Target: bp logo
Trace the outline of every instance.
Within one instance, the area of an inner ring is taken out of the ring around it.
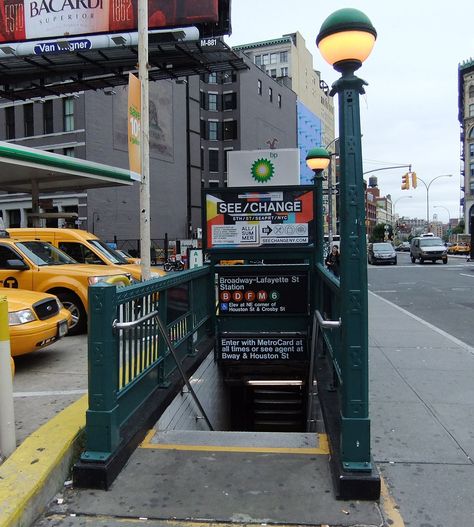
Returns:
[[[252,165],[251,170],[251,175],[256,181],[260,183],[264,183],[270,180],[274,175],[274,166],[272,162],[265,158],[261,158],[256,160]]]

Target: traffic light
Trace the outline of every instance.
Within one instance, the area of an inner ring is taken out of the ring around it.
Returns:
[[[410,189],[410,185],[409,174],[407,173],[402,176],[402,181],[401,188],[402,190],[406,190]]]
[[[412,187],[415,188],[417,187],[417,177],[416,172],[411,172],[411,179]]]

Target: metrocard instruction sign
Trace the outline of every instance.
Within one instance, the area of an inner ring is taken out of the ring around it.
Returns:
[[[204,222],[205,228],[205,248],[271,247],[306,246],[313,242],[314,222],[313,187],[294,186],[268,189],[260,191],[253,188],[208,189],[204,191],[205,215]]]

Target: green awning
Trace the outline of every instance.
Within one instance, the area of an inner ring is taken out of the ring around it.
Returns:
[[[129,170],[53,153],[0,141],[0,191],[19,192],[31,193],[32,181],[37,181],[40,192],[69,191],[75,190],[80,191],[94,188],[127,185],[132,185],[136,178]]]

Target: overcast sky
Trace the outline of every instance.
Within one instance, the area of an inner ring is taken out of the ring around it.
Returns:
[[[364,171],[391,165],[412,163],[412,168],[427,184],[439,175],[452,174],[452,178],[440,178],[431,185],[429,195],[431,218],[435,212],[441,221],[447,222],[449,212],[451,218],[460,216],[460,128],[458,120],[458,64],[474,56],[474,4],[472,0],[454,0],[450,3],[439,0],[401,0],[389,3],[382,0],[354,0],[350,3],[337,0],[325,2],[311,0],[233,0],[232,5],[232,36],[225,39],[230,46],[277,38],[287,33],[300,32],[314,58],[314,69],[321,71],[322,77],[329,86],[338,78],[338,74],[321,57],[315,43],[322,22],[335,10],[346,7],[361,9],[371,20],[378,34],[373,52],[358,72],[359,76],[368,82],[365,95],[361,96],[361,118]],[[396,213],[426,219],[426,189],[421,183],[414,189],[402,191],[400,187],[404,169],[376,172],[381,194],[391,194],[393,200],[412,195],[396,202]]]

